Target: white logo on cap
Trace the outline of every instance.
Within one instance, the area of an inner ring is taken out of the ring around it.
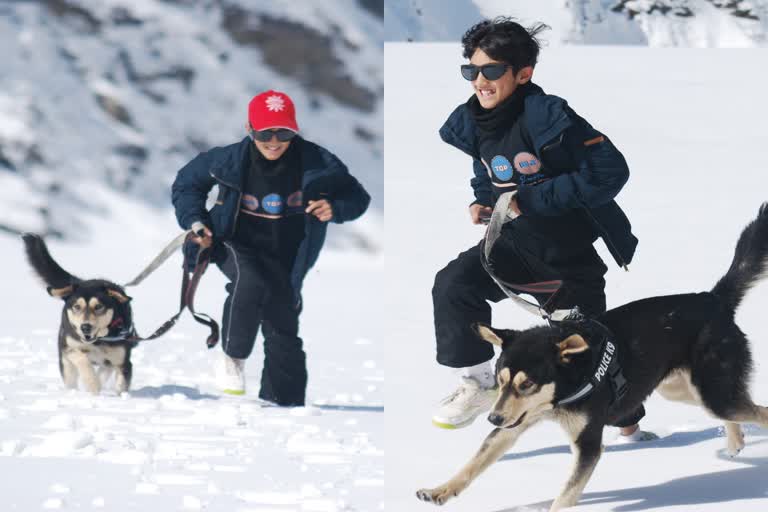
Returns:
[[[270,111],[277,112],[282,111],[285,107],[285,103],[284,99],[280,96],[276,95],[273,95],[266,98],[265,102],[267,107]]]

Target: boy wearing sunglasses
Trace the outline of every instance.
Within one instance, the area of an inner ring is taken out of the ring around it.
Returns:
[[[335,155],[298,135],[294,104],[286,94],[271,90],[255,96],[249,104],[246,128],[248,136],[238,143],[213,149],[199,155],[179,171],[172,188],[172,198],[180,226],[198,233],[193,243],[213,247],[212,259],[231,282],[226,285],[228,296],[224,304],[222,327],[222,355],[216,366],[216,380],[223,393],[241,395],[245,393],[244,363],[252,351],[260,327],[264,338],[264,359],[259,398],[283,406],[304,406],[307,375],[305,356],[298,333],[302,282],[307,272],[314,264],[324,243],[328,222],[340,223],[355,219],[364,213],[370,201],[369,195]],[[217,201],[210,211],[206,209],[206,199],[214,184],[218,186]],[[192,245],[186,250],[197,251]]]
[[[481,224],[488,216],[501,193],[518,190],[509,207],[520,217],[505,224],[488,260],[498,277],[509,283],[541,283],[560,279],[565,285],[553,294],[533,293],[534,298],[548,310],[578,308],[589,317],[606,311],[604,272],[608,270],[592,244],[601,236],[618,264],[625,267],[630,263],[637,243],[626,217],[613,199],[628,179],[628,168],[622,155],[605,135],[593,128],[559,97],[548,95],[531,81],[540,47],[536,36],[548,26],[540,24],[528,29],[509,18],[502,17],[475,24],[462,37],[464,56],[470,63],[461,66],[461,75],[472,84],[475,93],[452,113],[440,131],[441,139],[473,157],[474,173],[471,183],[475,198],[468,208],[472,223]],[[491,308],[488,301],[497,302],[507,297],[483,268],[479,245],[460,254],[436,275],[433,294],[438,363],[463,370],[459,389],[443,400],[433,417],[433,423],[444,428],[458,428],[468,425],[490,408],[496,397],[494,372],[489,362],[494,354],[490,344],[478,342],[471,326],[478,322],[491,325]],[[628,441],[649,437],[638,429],[637,423],[644,414],[642,409],[618,425]]]

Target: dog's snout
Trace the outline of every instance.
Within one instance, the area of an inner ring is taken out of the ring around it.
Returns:
[[[83,334],[88,335],[92,333],[93,327],[91,324],[85,323],[81,325],[81,330]]]
[[[494,425],[498,426],[502,425],[504,420],[502,416],[498,414],[494,413],[490,413],[488,417],[488,421]]]

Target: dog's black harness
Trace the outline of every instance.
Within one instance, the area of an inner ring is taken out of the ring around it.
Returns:
[[[578,307],[566,310],[554,308],[554,297],[562,288],[564,284],[562,280],[556,280],[523,284],[513,284],[504,281],[495,274],[489,261],[491,250],[500,235],[503,224],[517,217],[509,208],[510,201],[518,192],[513,191],[502,194],[497,200],[484,238],[481,242],[481,262],[485,270],[507,296],[523,308],[547,320],[553,325],[565,320],[591,324],[592,329],[602,333],[602,338],[597,366],[589,380],[575,392],[557,402],[555,406],[567,405],[581,400],[587,397],[604,381],[609,381],[613,392],[612,406],[621,400],[627,391],[627,383],[619,363],[618,348],[609,329],[594,319],[588,319],[579,312]],[[518,296],[519,292],[533,294],[548,294],[549,298],[544,305],[536,305]]]
[[[598,331],[602,333],[602,339],[598,359],[598,363],[589,380],[573,393],[555,403],[555,407],[570,404],[586,398],[600,385],[607,380],[610,384],[613,395],[610,406],[619,402],[625,395],[628,387],[619,362],[618,345],[609,329],[595,320],[586,318],[577,313],[579,322],[588,323]]]

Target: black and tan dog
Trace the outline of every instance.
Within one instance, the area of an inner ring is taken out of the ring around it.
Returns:
[[[135,333],[133,329],[130,301],[123,288],[112,282],[101,279],[83,280],[69,274],[54,261],[41,237],[33,234],[23,234],[23,239],[29,263],[44,282],[50,295],[64,300],[58,340],[60,373],[66,386],[70,388],[78,388],[78,379],[82,380],[85,389],[93,393],[101,392],[102,383],[115,373],[115,389],[120,393],[129,389],[132,374],[131,351],[135,344],[131,339]]]
[[[499,394],[488,420],[498,427],[490,433],[477,453],[452,479],[437,488],[418,490],[417,498],[440,505],[462,492],[483,471],[507,451],[524,431],[544,418],[559,422],[569,436],[575,458],[574,469],[563,490],[551,506],[551,512],[576,504],[601,455],[603,428],[633,413],[655,389],[667,399],[701,406],[717,418],[724,420],[728,451],[735,455],[745,446],[740,423],[754,423],[768,428],[768,408],[754,404],[748,390],[752,361],[747,338],[734,322],[735,311],[749,288],[768,275],[768,206],[768,202],[761,207],[757,218],[746,227],[737,244],[731,267],[710,292],[648,298],[608,311],[593,321],[564,322],[520,331],[504,330],[478,325],[476,330],[481,338],[502,348],[496,370]]]

